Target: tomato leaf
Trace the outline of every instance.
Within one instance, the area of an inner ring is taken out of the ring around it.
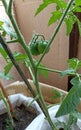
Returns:
[[[68,14],[64,21],[66,25],[66,35],[69,35],[71,32],[73,28],[73,26],[77,19],[73,14]]]
[[[79,83],[80,79],[80,77],[76,76],[75,77],[71,79],[70,83],[74,86],[75,86],[79,85],[80,81]]]
[[[75,0],[76,7],[77,6],[81,6],[81,0]]]
[[[4,70],[5,68],[5,75],[7,75],[11,69],[13,65],[12,62],[10,62],[5,66]]]
[[[3,48],[1,44],[0,47],[0,51],[1,55],[4,57],[5,61],[7,57],[7,54]]]
[[[75,111],[77,108],[80,101],[80,97],[81,87],[81,82],[80,85],[79,85],[72,87],[72,88],[67,95],[63,101],[59,109],[56,114],[56,118],[57,117],[68,114],[68,113],[75,112]]]
[[[49,4],[56,2],[58,0],[44,0],[42,4],[41,3],[36,11],[35,15],[36,15],[46,8]]]
[[[52,11],[52,16],[51,16],[49,21],[48,24],[49,25],[53,24],[54,23],[61,18],[62,14],[62,12],[58,11],[54,11],[53,13]]]
[[[81,68],[81,60],[79,60],[76,58],[71,58],[73,59],[70,59],[66,62],[68,62],[68,68],[71,68],[75,70],[76,71]]]
[[[56,4],[56,8],[58,5],[59,9],[63,9],[64,10],[67,4],[67,3],[62,0],[61,1],[59,0],[44,0],[42,4],[40,4],[35,14],[36,15],[46,8],[48,5],[52,4]]]

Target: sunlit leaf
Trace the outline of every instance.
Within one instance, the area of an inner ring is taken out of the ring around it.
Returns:
[[[0,21],[0,26],[1,28],[4,23],[3,21]]]
[[[81,12],[81,7],[75,7],[74,10],[74,12]]]
[[[76,72],[80,67],[81,69],[81,60],[76,59],[78,58],[73,58],[71,59],[70,59],[66,62],[68,62],[68,68],[71,68],[75,70]]]
[[[61,18],[62,14],[60,11],[54,11],[56,12],[52,12],[52,16],[51,16],[49,21],[48,24],[49,25],[50,25],[54,23]]]
[[[71,33],[73,26],[72,21],[69,19],[65,19],[66,29],[66,35],[69,35]]]
[[[61,0],[62,1],[58,0],[44,0],[43,3],[40,4],[35,14],[36,15],[46,8],[48,5],[53,4],[54,4],[63,10],[64,10],[67,4],[65,1]]]
[[[41,3],[36,11],[35,15],[36,15],[46,8],[49,4],[56,2],[58,0],[44,0],[42,4]]]
[[[81,0],[75,0],[76,7],[77,6],[81,6]]]
[[[69,35],[71,32],[73,28],[74,23],[75,25],[76,19],[75,14],[74,16],[71,12],[71,14],[69,13],[66,17],[64,21],[65,21],[66,27],[66,35]]]

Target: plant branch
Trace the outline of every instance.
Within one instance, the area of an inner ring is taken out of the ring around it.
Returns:
[[[11,60],[18,72],[19,73],[26,84],[28,88],[33,96],[34,98],[35,94],[29,82],[25,76],[23,72],[17,63],[11,51],[5,41],[1,35],[0,33],[0,42],[3,47],[10,58]]]
[[[52,69],[45,67],[39,67],[38,65],[38,69],[44,70],[57,73],[60,74],[63,72],[63,71]],[[73,73],[75,72],[71,73],[73,72],[70,73],[66,75],[71,76],[77,76],[77,75],[81,77],[81,74],[79,73],[75,73],[77,72]]]
[[[3,0],[2,2],[4,6],[6,11],[7,11],[8,7],[8,5],[6,1],[7,0]]]
[[[57,130],[57,129],[55,125],[52,121],[50,116],[45,102],[43,97],[41,93],[41,91],[38,80],[38,72],[36,68],[35,73],[35,82],[34,82],[37,89],[38,94],[40,98],[40,102],[42,106],[44,114],[46,117],[46,118],[48,121],[52,129],[53,130]]]
[[[9,16],[12,24],[14,28],[16,33],[17,33],[18,39],[19,42],[24,49],[29,58],[33,69],[35,68],[34,61],[33,63],[33,58],[31,52],[26,43],[21,33],[15,20],[12,14]]]
[[[31,52],[24,39],[24,38],[21,33],[15,19],[11,10],[11,12],[8,12],[5,6],[4,6],[7,14],[8,15],[11,22],[13,26],[13,28],[14,28],[16,33],[18,37],[18,41],[19,41],[22,47],[23,47],[29,58],[33,69],[35,68],[35,63],[34,65],[33,58]],[[3,1],[6,1],[5,0],[1,1],[4,3],[3,4],[5,3]],[[10,7],[12,5],[10,2]],[[12,1],[13,0],[11,0],[11,1]]]
[[[8,43],[17,43],[18,41],[18,39],[13,39],[15,40],[5,41]]]
[[[0,42],[3,47],[10,58],[13,64],[20,75],[27,86],[34,98],[35,96],[36,98],[36,95],[29,82],[25,76],[23,72],[17,63],[14,57],[13,56],[13,55],[11,51],[6,43],[0,33]],[[43,107],[42,107],[39,99],[36,101],[40,104],[39,105],[44,113],[45,113]]]
[[[45,67],[39,67],[38,65],[38,69],[44,70],[52,72],[59,73],[59,74],[63,72],[59,70],[52,69]]]
[[[8,12],[9,14],[12,10],[12,8],[13,0],[10,0],[9,3],[8,8]]]
[[[66,16],[69,10],[69,9],[73,3],[74,1],[75,0],[70,0],[67,6],[67,7],[64,12],[60,20],[58,25],[55,30],[52,36],[49,41],[49,42],[42,55],[38,62],[37,67],[39,65],[46,53],[46,52],[49,48],[55,38],[55,37],[57,34],[64,20],[64,19]]]
[[[30,66],[29,68],[28,66],[28,69],[30,73],[33,80],[34,82],[34,76],[32,71]]]

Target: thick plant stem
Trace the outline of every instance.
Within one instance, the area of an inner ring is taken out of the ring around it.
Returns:
[[[33,96],[34,98],[35,96],[35,94],[27,79],[23,72],[17,63],[14,57],[13,56],[12,52],[11,51],[7,45],[5,41],[1,35],[0,33],[0,42],[8,55],[10,58],[13,64],[22,78],[26,84],[28,88]]]
[[[5,49],[5,51],[6,51],[9,57],[9,56],[14,66],[14,65],[21,77],[21,76],[24,82],[26,83],[27,86],[28,86],[28,88],[30,91],[34,98],[36,96],[30,85],[30,84],[25,76],[19,66],[15,60],[12,53],[10,50],[2,37],[2,36],[0,36],[0,41],[4,49]],[[42,98],[37,100],[38,103],[39,103],[39,106],[40,106],[43,112],[45,114],[48,120],[48,117],[49,117],[50,122],[51,122],[50,117],[46,115],[48,115],[48,112],[45,111],[44,109],[44,101],[42,101],[43,103],[40,102],[41,101],[41,99],[43,100],[43,98],[42,95],[40,96]],[[40,91],[39,89],[37,89],[38,90],[38,95]],[[37,82],[35,85],[37,85],[39,83]],[[43,104],[42,106],[41,104]],[[52,124],[52,123],[49,123]],[[38,87],[37,87],[38,88]],[[46,113],[47,113],[47,114]],[[56,129],[55,130],[56,130]]]
[[[39,99],[42,106],[43,111],[45,116],[49,123],[52,129],[53,130],[57,130],[56,126],[55,125],[52,121],[48,111],[48,109],[44,100],[43,96],[42,96],[39,84],[38,79],[38,73],[36,68],[35,73],[35,79],[34,83],[37,89],[37,91],[39,95],[40,98]]]
[[[64,20],[64,19],[66,16],[69,10],[69,9],[73,3],[74,1],[75,0],[70,0],[67,6],[67,7],[64,12],[60,20],[58,25],[54,31],[54,32],[51,38],[50,39],[49,43],[45,49],[45,50],[42,55],[38,62],[37,67],[39,65],[46,53],[46,52],[49,48],[53,41],[54,41],[55,37],[59,31],[60,28]]]

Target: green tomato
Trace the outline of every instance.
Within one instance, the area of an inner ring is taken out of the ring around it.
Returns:
[[[39,53],[38,48],[36,43],[30,43],[29,45],[31,53],[33,54],[31,55],[36,55],[34,56],[39,55]]]
[[[42,54],[47,46],[48,42],[46,41],[40,41],[38,45],[38,50],[40,54]],[[49,49],[45,52],[47,53],[49,50]]]
[[[34,55],[36,56],[42,54],[44,51],[48,43],[47,41],[39,40],[35,41],[37,42],[30,42],[29,44],[30,50],[33,56]],[[47,53],[49,50],[49,49],[45,52]]]

